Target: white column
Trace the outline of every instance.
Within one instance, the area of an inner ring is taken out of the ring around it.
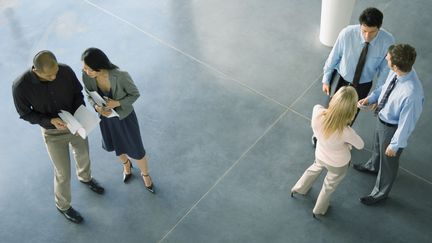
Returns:
[[[355,4],[355,0],[322,0],[321,19],[320,34],[319,38],[320,38],[321,43],[327,46],[333,46],[335,42],[340,31],[349,24],[354,6]]]

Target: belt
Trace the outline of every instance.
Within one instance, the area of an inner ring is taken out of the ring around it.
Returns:
[[[391,124],[384,121],[380,118],[378,116],[379,121],[383,124],[388,127],[396,127],[399,125],[397,124]]]

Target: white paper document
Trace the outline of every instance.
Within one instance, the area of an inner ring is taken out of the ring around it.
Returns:
[[[66,123],[68,128],[72,134],[78,133],[84,140],[90,132],[98,125],[100,119],[82,105],[75,111],[74,115],[67,111],[61,110],[62,111],[58,114],[61,119]]]
[[[105,107],[106,105],[106,100],[99,95],[100,94],[95,91],[90,91],[86,89],[86,91],[93,100],[98,106]],[[111,114],[107,117],[109,118],[114,117],[119,117],[118,113],[113,109],[109,109],[111,110]]]

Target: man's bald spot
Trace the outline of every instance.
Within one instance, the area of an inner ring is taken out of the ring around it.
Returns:
[[[40,52],[36,54],[33,60],[33,65],[35,69],[43,72],[45,70],[50,70],[57,66],[58,64],[55,55],[51,52],[47,50],[43,50],[45,51],[40,51]]]

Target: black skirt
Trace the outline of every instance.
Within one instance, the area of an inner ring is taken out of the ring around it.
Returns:
[[[131,158],[136,160],[141,159],[145,156],[146,152],[144,148],[140,133],[138,121],[134,110],[128,116],[121,120],[117,117],[108,118],[101,116],[100,128],[102,136],[102,146],[105,150],[110,151],[115,151],[116,155],[127,154]]]

